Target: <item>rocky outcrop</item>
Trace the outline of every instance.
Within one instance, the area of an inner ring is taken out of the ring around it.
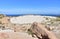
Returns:
[[[34,35],[35,34],[39,39],[57,39],[55,35],[54,36],[53,32],[47,30],[44,26],[45,25],[43,25],[39,23],[35,23],[37,22],[33,23],[30,29]]]

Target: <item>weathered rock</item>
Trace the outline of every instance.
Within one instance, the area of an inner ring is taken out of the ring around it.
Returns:
[[[56,28],[53,26],[45,26],[46,29],[50,31],[54,30]]]
[[[33,23],[31,27],[31,30],[33,33],[34,34],[40,39],[57,39],[55,35],[50,31],[49,31],[44,27],[45,26],[39,23]]]

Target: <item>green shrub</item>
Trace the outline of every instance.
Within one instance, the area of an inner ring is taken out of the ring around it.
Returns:
[[[6,15],[0,14],[0,19],[4,17]]]
[[[59,16],[56,20],[56,21],[60,21],[60,17]]]

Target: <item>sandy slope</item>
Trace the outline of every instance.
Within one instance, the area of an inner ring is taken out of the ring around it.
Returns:
[[[23,16],[15,17],[10,18],[10,22],[12,23],[19,24],[29,23],[38,22],[42,23],[40,22],[45,22],[46,20],[46,18],[44,17],[51,18],[55,18],[57,17],[45,16],[34,15],[27,15]]]
[[[28,33],[18,32],[5,32],[1,33],[0,31],[0,39],[36,39],[38,38],[34,38],[27,34]]]

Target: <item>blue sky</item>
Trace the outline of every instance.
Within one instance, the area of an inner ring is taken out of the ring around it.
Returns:
[[[0,14],[60,14],[60,0],[0,0]]]

